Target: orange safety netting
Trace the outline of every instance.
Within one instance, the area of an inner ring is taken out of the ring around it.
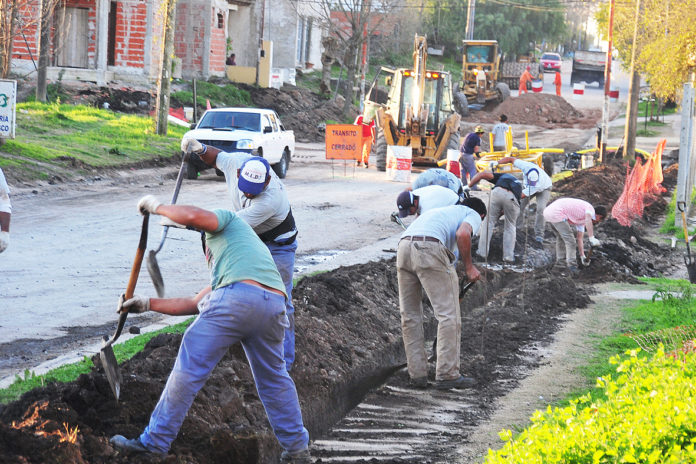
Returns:
[[[662,153],[666,144],[666,138],[658,143],[655,150],[647,160],[641,161],[641,157],[636,157],[636,162],[629,174],[627,166],[627,176],[623,192],[612,208],[612,215],[622,226],[630,226],[633,220],[642,216],[645,205],[651,203],[655,197],[666,191],[662,186],[663,176],[661,164]]]

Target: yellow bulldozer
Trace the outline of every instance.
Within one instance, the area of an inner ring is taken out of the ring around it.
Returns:
[[[375,143],[372,148],[372,155],[378,170],[386,170],[387,146],[410,146],[412,150],[412,164],[436,165],[439,160],[446,158],[448,148],[458,150],[460,140],[459,127],[461,116],[454,110],[452,79],[448,72],[428,70],[426,66],[427,58],[427,41],[425,36],[415,35],[412,68],[395,69],[382,67],[377,74],[364,101],[363,120],[365,124],[375,119],[377,131]]]
[[[463,40],[462,78],[455,93],[455,103],[458,112],[463,115],[468,114],[468,103],[475,103],[484,104],[490,101],[495,101],[500,103],[510,96],[510,87],[505,83],[499,82],[500,62],[500,55],[498,49],[498,44],[496,40]],[[460,98],[462,93],[467,99]]]

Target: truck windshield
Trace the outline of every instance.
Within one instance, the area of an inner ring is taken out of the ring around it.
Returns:
[[[476,63],[487,63],[493,61],[493,45],[468,45],[466,51],[466,58],[467,62]]]
[[[197,127],[199,129],[203,129],[208,128],[218,130],[236,130],[236,129],[260,132],[260,115],[257,113],[217,111],[211,112],[210,111],[205,113]]]

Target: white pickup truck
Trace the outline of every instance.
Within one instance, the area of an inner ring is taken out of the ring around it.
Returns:
[[[226,152],[244,152],[263,157],[266,159],[280,178],[285,178],[295,147],[294,131],[285,129],[275,111],[268,109],[246,108],[214,108],[206,111],[196,125],[192,125],[192,130],[188,131],[184,137],[191,137],[206,145],[212,146]],[[200,171],[210,168],[196,156],[192,156],[188,162],[187,179],[195,179]]]

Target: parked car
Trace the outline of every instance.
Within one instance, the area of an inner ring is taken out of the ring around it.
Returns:
[[[540,62],[544,71],[561,71],[561,61],[562,63],[561,56],[557,53],[544,53],[541,58]]]
[[[286,130],[276,112],[270,109],[244,108],[215,108],[205,112],[197,124],[191,126],[191,130],[186,133],[184,137],[191,137],[206,145],[212,146],[226,152],[245,152],[266,158],[273,169],[280,178],[285,178],[295,147],[295,139],[293,130]],[[196,179],[199,172],[211,168],[194,154],[189,160],[187,168],[187,179]],[[218,171],[218,176],[223,174]]]

